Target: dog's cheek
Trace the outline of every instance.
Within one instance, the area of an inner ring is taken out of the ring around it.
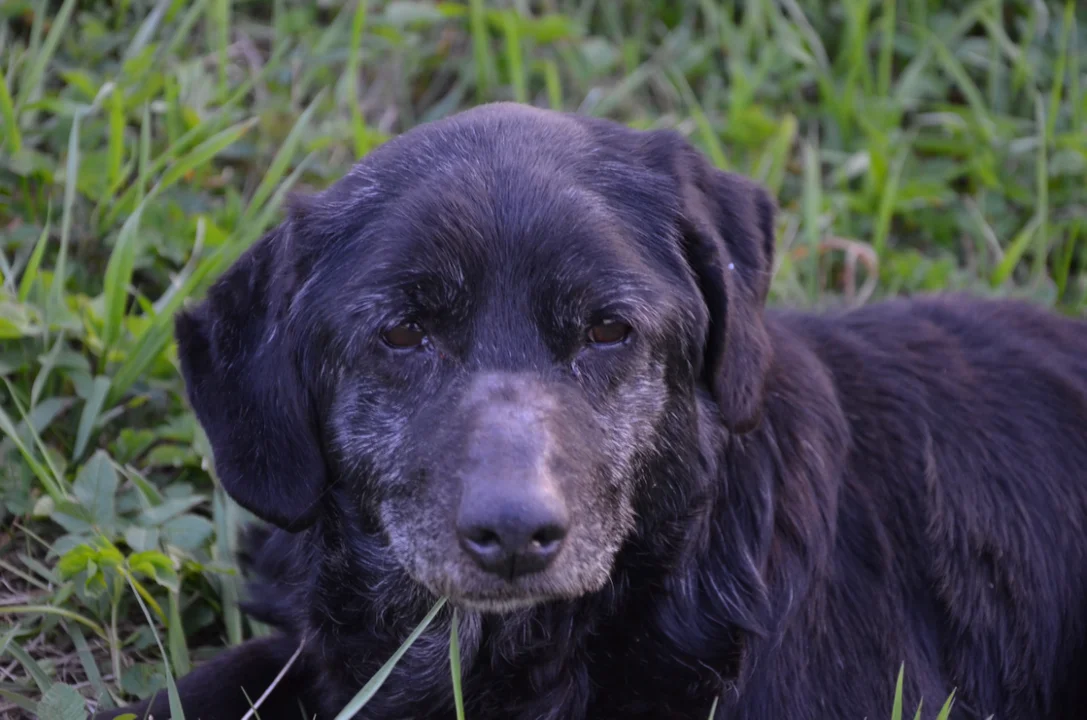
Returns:
[[[332,454],[337,467],[337,475],[351,484],[356,496],[365,504],[372,507],[385,492],[385,486],[399,484],[402,471],[399,460],[407,443],[407,418],[398,409],[398,404],[373,382],[365,379],[342,383],[336,394],[330,415]]]
[[[663,361],[647,353],[635,372],[628,373],[623,380],[604,400],[597,408],[598,421],[604,429],[603,443],[606,461],[603,484],[596,502],[621,502],[624,509],[629,509],[639,479],[643,474],[639,470],[656,446],[660,426],[664,419],[668,403],[668,388],[665,378],[666,367]]]
[[[389,543],[389,550],[399,565],[416,581],[428,586],[427,579],[437,576],[435,571],[439,564],[435,560],[435,549],[441,546],[440,533],[436,527],[427,527],[423,519],[425,513],[420,511],[427,504],[423,502],[412,502],[403,497],[383,500],[380,506],[380,519]]]
[[[593,424],[602,429],[597,458],[591,469],[584,469],[581,482],[576,485],[575,507],[579,507],[578,529],[572,538],[565,574],[578,578],[577,582],[588,590],[598,589],[607,582],[614,557],[635,529],[634,499],[645,473],[641,470],[651,459],[650,454],[658,443],[660,424],[665,421],[669,389],[666,380],[666,362],[647,353],[612,391],[592,404]]]
[[[459,496],[457,487],[436,441],[433,429],[439,420],[428,421],[420,416],[405,432],[405,441],[397,469],[389,481],[383,483],[380,505],[380,521],[388,539],[391,552],[401,566],[416,580],[436,593],[446,593],[460,581],[461,565],[458,561],[459,548],[454,531],[454,516]]]
[[[385,498],[380,505],[380,519],[389,543],[389,550],[398,563],[410,577],[437,595],[452,594],[474,583],[474,577],[461,555],[454,528],[455,499],[450,488],[443,482],[421,483],[415,492]]]

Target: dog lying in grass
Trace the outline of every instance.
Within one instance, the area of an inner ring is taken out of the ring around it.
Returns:
[[[200,304],[177,318],[179,353],[191,403],[213,446],[217,473],[232,498],[269,523],[250,532],[245,561],[253,577],[247,610],[278,632],[231,649],[179,680],[180,697],[188,718],[240,718],[289,665],[257,710],[263,718],[334,718],[441,597],[448,601],[358,716],[378,720],[455,717],[448,639],[456,608],[466,715],[473,720],[651,718],[777,720],[888,718],[901,665],[906,705],[931,718],[953,691],[952,718],[1082,718],[1087,651],[1087,323],[1017,302],[943,296],[881,302],[847,312],[812,314],[765,308],[774,252],[774,204],[762,187],[715,168],[678,135],[511,104],[490,104],[417,128],[381,146],[327,190],[292,202],[286,219],[239,258]],[[110,713],[170,715],[165,691],[148,702]]]

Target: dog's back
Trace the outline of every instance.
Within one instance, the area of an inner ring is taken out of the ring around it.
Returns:
[[[908,704],[922,696],[931,713],[956,689],[958,712],[985,717],[996,707],[1004,711],[999,717],[1078,717],[1084,696],[1080,678],[1087,664],[1087,323],[1017,302],[949,295],[883,302],[842,314],[770,313],[776,342],[798,342],[816,354],[833,379],[835,399],[848,422],[849,450],[838,498],[837,542],[824,607],[827,648],[851,648],[855,657],[839,657],[840,669],[882,662],[889,676],[904,661]],[[803,659],[783,653],[784,666],[767,672],[792,684],[817,679],[832,668],[810,669],[820,641],[797,638],[797,647],[810,646]]]

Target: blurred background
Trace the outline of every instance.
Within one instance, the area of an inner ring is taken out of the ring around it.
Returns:
[[[0,1],[0,526],[0,717],[82,718],[93,706],[145,695],[218,649],[264,631],[241,618],[232,548],[244,514],[218,489],[208,446],[185,403],[171,334],[173,312],[205,289],[246,246],[277,221],[286,194],[325,187],[368,150],[413,126],[489,100],[511,100],[612,118],[638,127],[676,127],[722,168],[744,173],[767,185],[781,205],[772,303],[818,308],[852,306],[892,295],[950,289],[1029,298],[1071,314],[1087,315],[1087,9],[1075,2],[891,0],[682,0],[328,1],[264,0]]]

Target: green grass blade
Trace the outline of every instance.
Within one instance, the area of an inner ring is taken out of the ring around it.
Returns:
[[[729,170],[729,164],[716,131],[714,130],[688,82],[682,73],[677,70],[671,73],[671,79],[684,101],[697,127],[706,149],[714,165],[721,170]]]
[[[401,658],[429,625],[438,612],[446,604],[446,598],[439,599],[428,613],[396,651],[343,709],[336,715],[334,720],[349,720],[370,701],[387,679]]]
[[[1078,23],[1075,12],[1073,13],[1070,22],[1071,50],[1069,54],[1069,83],[1068,100],[1072,116],[1072,128],[1085,128],[1085,120],[1084,116],[1087,112],[1087,96],[1081,96],[1080,85],[1080,61]],[[1073,0],[1069,0],[1069,4],[1073,4]]]
[[[51,589],[49,585],[43,582],[33,575],[22,570],[13,564],[0,560],[0,568],[13,576],[18,577],[22,580],[45,592],[50,592]],[[0,653],[2,651],[4,643],[0,642]]]
[[[908,142],[899,151],[894,160],[888,177],[880,197],[873,247],[878,257],[884,257],[893,212],[897,198],[899,184],[906,161],[909,157],[911,148]]]
[[[189,36],[193,28],[204,12],[207,0],[195,0],[188,8],[178,24],[170,41],[165,46],[164,57],[176,57],[180,52],[183,45],[189,41]]]
[[[780,124],[766,148],[763,158],[759,161],[757,175],[775,197],[779,194],[785,181],[787,166],[791,158],[791,152],[794,145],[799,125],[796,116],[792,114],[786,114],[782,119]]]
[[[99,417],[110,386],[110,378],[106,376],[96,376],[93,382],[90,393],[85,402],[78,425],[76,439],[72,457],[72,461],[77,461],[86,450],[93,428]]]
[[[60,607],[56,607],[49,605],[13,605],[0,607],[0,612],[6,614],[53,615],[77,622],[87,627],[103,638],[107,637],[105,629],[91,619],[73,611]]]
[[[347,81],[347,93],[351,119],[355,153],[356,157],[363,157],[370,150],[370,136],[362,113],[358,91],[360,79],[360,68],[362,48],[362,40],[366,22],[368,7],[368,0],[357,0],[355,12],[352,20],[350,53],[348,57],[346,73]]]
[[[212,41],[217,57],[218,79],[218,97],[226,97],[229,79],[228,74],[229,57],[231,0],[213,0],[210,9],[212,15],[210,25],[214,33],[214,37]]]
[[[137,158],[137,179],[134,186],[136,192],[137,206],[132,215],[140,215],[139,211],[146,199],[147,191],[151,176],[151,117],[149,104],[145,102],[142,111]]]
[[[255,84],[263,80],[272,68],[277,67],[280,56],[288,48],[285,44],[278,47],[277,51],[280,55],[274,54],[254,77],[246,79],[218,109],[213,116],[197,124],[171,144],[152,161],[147,171],[147,176],[152,176],[161,172],[172,162],[190,150],[200,137],[207,136],[211,129],[222,123],[230,113],[249,93]],[[104,216],[99,228],[102,230],[113,225],[119,215],[140,202],[137,195],[140,191],[140,183],[135,183],[125,191]]]
[[[61,37],[65,31],[76,5],[76,0],[65,0],[56,14],[52,16],[50,29],[41,47],[31,53],[32,61],[27,67],[19,85],[20,89],[15,105],[15,113],[17,117],[21,111],[41,89],[46,70],[52,61]],[[36,14],[35,23],[44,18],[46,13],[42,12]]]
[[[1031,244],[1042,221],[1040,216],[1035,214],[1015,236],[995,269],[991,275],[990,282],[993,287],[999,287],[1007,280]]]
[[[53,280],[53,307],[58,311],[62,307],[67,268],[66,263],[70,242],[80,158],[80,149],[79,136],[81,115],[77,113],[73,118],[72,125],[69,135],[62,213],[60,245]],[[46,318],[50,317],[48,306]]]
[[[563,110],[564,106],[562,85],[558,66],[555,61],[549,59],[544,62],[544,75],[546,91],[550,108],[559,111]]]
[[[159,0],[152,9],[150,13],[146,16],[131,40],[123,56],[125,60],[134,57],[143,50],[152,39],[169,7],[173,4],[175,0]]]
[[[319,91],[307,108],[302,112],[269,165],[263,172],[262,180],[254,192],[241,221],[242,226],[248,225],[252,220],[263,208],[267,199],[271,195],[282,178],[298,146],[314,112],[321,102],[324,96],[324,91]]]
[[[56,502],[66,499],[66,493],[53,475],[49,467],[36,459],[30,449],[23,441],[18,432],[15,424],[7,413],[0,406],[0,433],[10,438],[33,473],[39,480],[49,496]]]
[[[207,226],[206,218],[200,216],[196,223],[195,237],[189,259],[186,264],[173,280],[162,295],[152,304],[150,312],[157,317],[163,313],[167,308],[176,307],[174,299],[182,289],[186,287],[196,268],[200,263]]]
[[[502,15],[506,57],[507,66],[514,92],[514,100],[521,103],[528,103],[527,78],[526,78],[518,18],[513,11],[504,11]]]
[[[172,331],[172,318],[166,315],[156,317],[149,329],[142,334],[135,347],[127,356],[114,375],[105,406],[111,409],[127,391],[137,382],[144,372],[170,343]]]
[[[140,204],[132,215],[128,217],[122,227],[107,264],[103,286],[104,290],[104,325],[102,333],[102,360],[106,361],[112,348],[120,338],[125,312],[129,289],[137,258],[137,238],[144,205]]]
[[[139,491],[141,496],[146,503],[146,507],[154,507],[162,504],[164,499],[161,493],[136,470],[130,467],[116,466],[117,471],[123,475],[133,483]]]
[[[126,122],[124,93],[119,86],[115,86],[111,95],[109,110],[109,124],[107,178],[109,186],[112,190],[119,186],[122,179],[122,172],[124,165],[124,133]]]
[[[941,40],[933,33],[927,30],[921,30],[926,34],[939,62],[945,71],[954,81],[965,97],[975,117],[979,123],[987,138],[991,138],[994,131],[994,126],[992,120],[989,116],[983,96],[961,63]]]
[[[19,707],[29,713],[29,717],[34,717],[38,711],[38,703],[22,695],[8,690],[0,689],[0,696],[14,705]]]
[[[215,542],[212,548],[212,556],[214,560],[232,562],[235,555],[234,541],[237,536],[239,521],[237,509],[232,500],[225,493],[220,484],[216,483],[212,498],[212,515],[216,533]],[[239,606],[239,582],[237,576],[225,575],[216,579],[219,585],[223,619],[227,634],[227,641],[230,646],[237,646],[243,641],[242,618]]]
[[[167,632],[170,656],[175,672],[182,677],[190,671],[192,666],[181,617],[179,593],[171,590],[169,594],[169,605],[168,609],[169,617]]]
[[[956,690],[952,692],[947,699],[938,714],[936,720],[948,720],[950,717],[950,713],[953,706],[956,694]]]
[[[172,339],[173,325],[173,315],[183,302],[199,288],[216,277],[267,227],[286,194],[307,166],[312,154],[297,166],[292,174],[280,187],[255,221],[248,225],[242,224],[238,230],[243,234],[243,240],[234,239],[218,249],[216,253],[205,259],[180,287],[169,290],[171,294],[170,301],[162,305],[152,323],[136,343],[114,375],[106,406],[113,407],[164,350]]]
[[[164,306],[164,312],[173,313],[183,298],[188,297],[197,291],[203,289],[223,272],[247,248],[272,225],[286,197],[315,156],[315,152],[309,154],[298,165],[291,174],[279,187],[261,212],[250,224],[241,226],[231,240],[203,262],[199,266],[181,288],[171,302]]]
[[[0,72],[0,118],[3,122],[4,134],[0,139],[0,148],[6,142],[8,153],[14,155],[22,149],[22,138],[19,129],[14,104],[7,81],[6,77]]]
[[[21,628],[17,623],[15,626],[11,627],[7,633],[0,637],[0,657],[6,652],[7,648]]]
[[[643,63],[617,83],[609,92],[587,108],[588,114],[598,117],[606,117],[624,100],[648,83],[650,79],[658,74],[658,67],[649,63]]]
[[[904,664],[901,664],[898,672],[895,691],[893,701],[891,720],[902,720],[903,706],[903,688]]]
[[[933,40],[939,38],[926,29],[925,23],[918,21],[914,12],[912,23],[921,45],[920,51],[909,61],[895,84],[894,99],[900,104],[905,102],[911,94],[918,92],[917,86],[933,55]],[[954,46],[962,36],[972,28],[992,4],[992,0],[977,0],[957,15],[955,22],[946,33],[941,33],[942,43],[946,46]]]
[[[820,246],[822,235],[822,230],[820,221],[822,202],[821,169],[818,150],[809,143],[805,143],[803,155],[804,161],[804,179],[802,205],[802,217],[803,229],[810,255],[810,265],[809,292],[812,299],[817,297],[819,288]]]
[[[184,712],[182,707],[175,680],[175,676],[166,658],[168,657],[154,622],[141,594],[138,590],[130,574],[125,573],[125,578],[131,589],[142,611],[150,631],[159,649],[160,655],[163,659],[163,665],[165,673],[170,712],[170,717],[176,720],[185,720]]]
[[[235,124],[205,140],[168,168],[160,179],[152,189],[148,197],[156,196],[173,185],[188,173],[204,166],[225,149],[236,142],[257,124],[259,118],[254,117]]]
[[[72,642],[88,680],[96,692],[99,708],[106,709],[114,707],[113,699],[106,686],[94,657],[78,624],[65,625],[66,630]]]
[[[465,720],[465,715],[462,684],[462,673],[460,656],[459,633],[459,611],[454,607],[450,635],[450,664],[454,696],[456,716],[457,720]]]
[[[20,303],[26,302],[35,280],[38,276],[38,272],[43,255],[48,242],[49,235],[51,228],[51,205],[47,212],[47,219],[21,277],[17,297]]]
[[[469,0],[470,33],[472,37],[473,55],[476,68],[477,88],[477,100],[483,102],[490,99],[492,81],[495,71],[485,13],[485,8],[483,0]]]
[[[42,393],[50,378],[60,352],[64,347],[64,333],[59,333],[56,338],[50,351],[41,361],[39,371],[35,377],[31,388],[30,405],[32,408],[37,406]]]
[[[1068,0],[1065,5],[1065,11],[1063,16],[1057,56],[1053,71],[1053,85],[1051,92],[1047,123],[1045,127],[1045,139],[1048,144],[1053,141],[1057,120],[1059,115],[1064,86],[1065,76],[1068,59],[1069,37],[1074,23],[1074,4],[1072,0]]]
[[[37,661],[17,643],[12,640],[8,644],[7,650],[26,670],[43,695],[46,693],[53,684],[53,682]]]
[[[1059,298],[1064,298],[1068,288],[1068,281],[1077,244],[1078,234],[1083,226],[1083,222],[1074,222],[1069,225],[1068,235],[1063,246],[1062,252],[1055,262],[1053,272]]]
[[[1038,136],[1038,152],[1035,167],[1035,212],[1039,220],[1034,273],[1036,278],[1040,278],[1046,271],[1046,266],[1049,253],[1048,239],[1049,213],[1048,173],[1047,126],[1044,101],[1039,93],[1035,95],[1035,117]]]
[[[896,8],[896,0],[884,0],[880,25],[880,42],[877,71],[876,96],[883,98],[888,96],[891,85],[892,68],[894,53]]]
[[[352,24],[349,19],[353,5],[349,2],[343,2],[336,16],[322,30],[320,36],[315,40],[306,40],[305,54],[315,58],[322,57],[327,54],[337,52],[342,45],[343,35],[350,30]],[[315,84],[324,84],[320,72],[326,67],[321,63],[314,63],[308,67],[294,84],[293,98],[309,97]],[[277,40],[275,51],[283,52],[287,43],[285,41],[290,35],[284,34],[283,39]]]
[[[1035,41],[1038,19],[1037,5],[1029,2],[1026,7],[1027,19],[1026,25],[1021,35],[1019,51],[1015,65],[1015,71],[1013,75],[1013,91],[1019,93],[1028,83],[1033,81],[1033,75],[1028,60],[1028,47]],[[1044,10],[1048,13],[1048,8]]]

